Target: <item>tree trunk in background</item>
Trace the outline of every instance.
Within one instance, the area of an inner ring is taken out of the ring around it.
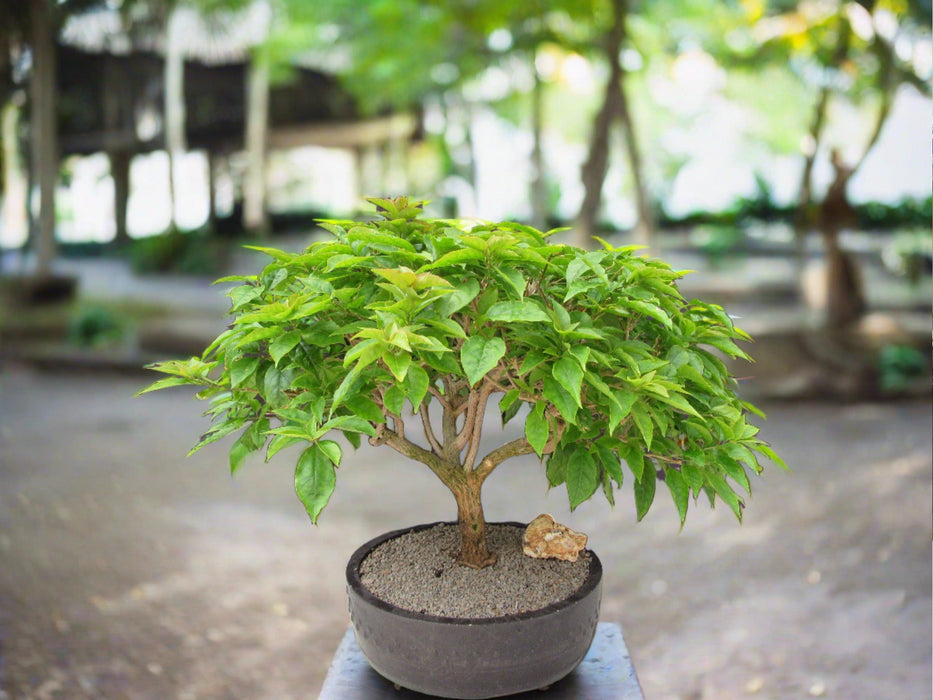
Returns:
[[[45,0],[29,2],[30,14],[32,58],[33,62],[30,85],[32,132],[31,137],[32,169],[39,188],[40,203],[36,236],[36,275],[40,277],[48,276],[57,251],[55,235],[55,189],[58,178],[59,165],[56,120],[56,86],[55,67],[56,55],[53,37],[53,27],[48,4]]]
[[[10,100],[0,111],[0,144],[2,151],[1,159],[3,170],[0,180],[3,184],[2,197],[2,216],[0,226],[10,241],[26,240],[28,236],[28,220],[27,216],[28,186],[24,173],[20,155],[18,133],[22,105],[15,100]]]
[[[114,186],[115,244],[122,249],[130,243],[127,228],[127,216],[130,182],[131,154],[127,151],[120,150],[108,153],[111,173]]]
[[[630,168],[634,183],[638,220],[635,225],[633,243],[645,246],[646,252],[650,252],[654,237],[654,222],[645,184],[641,156],[637,142],[635,127],[628,101],[624,88],[624,80],[625,76],[620,65],[619,99],[620,103],[619,107]]]
[[[543,109],[544,85],[537,70],[535,63],[535,53],[531,54],[531,66],[534,77],[534,85],[532,93],[532,103],[531,107],[533,143],[531,158],[532,174],[531,193],[532,226],[542,231],[546,230],[548,223],[548,209],[547,192],[543,151]]]
[[[247,71],[247,83],[246,87],[247,105],[245,142],[247,155],[247,163],[243,186],[243,226],[247,232],[261,236],[267,233],[268,223],[266,207],[266,166],[269,92],[269,67],[267,58],[257,48],[254,52]]]
[[[810,151],[806,156],[798,190],[797,204],[794,215],[794,232],[796,248],[798,285],[802,277],[806,262],[806,238],[812,224],[812,216],[810,210],[812,202],[812,174],[823,131],[829,96],[829,88],[823,88],[820,93],[808,134]]]
[[[213,154],[210,150],[206,150],[205,155],[207,167],[208,210],[208,225],[211,232],[217,232],[217,227],[216,181],[216,169],[217,165],[216,160]]]
[[[606,39],[606,55],[609,61],[610,71],[603,103],[594,121],[588,157],[582,168],[581,176],[584,189],[584,199],[574,227],[573,236],[574,244],[582,248],[595,248],[594,240],[602,198],[602,190],[608,168],[609,139],[611,126],[614,118],[618,113],[624,100],[620,87],[622,73],[619,57],[625,29],[625,0],[615,0],[614,5],[615,12],[613,24]]]
[[[165,53],[164,75],[165,147],[168,158],[169,176],[168,180],[171,218],[171,225],[175,226],[176,216],[176,204],[178,188],[176,184],[176,161],[185,149],[184,55],[181,40],[180,14],[177,8],[171,8],[166,24]]]

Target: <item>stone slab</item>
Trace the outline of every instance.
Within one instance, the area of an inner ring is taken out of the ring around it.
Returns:
[[[618,624],[599,622],[593,643],[585,658],[575,671],[546,690],[537,690],[510,696],[511,700],[645,700]],[[318,700],[427,700],[430,696],[405,689],[396,689],[394,685],[376,673],[368,664],[357,645],[352,629],[348,629],[336,652]]]

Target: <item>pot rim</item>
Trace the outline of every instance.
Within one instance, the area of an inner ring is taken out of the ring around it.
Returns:
[[[478,625],[501,624],[547,616],[563,609],[585,598],[600,584],[602,576],[602,565],[596,554],[588,549],[584,550],[590,555],[590,565],[588,574],[582,585],[569,597],[560,601],[535,610],[492,617],[470,618],[447,617],[417,612],[396,606],[375,596],[362,583],[359,571],[360,564],[373,549],[385,542],[405,534],[432,528],[438,525],[458,526],[458,522],[444,521],[421,524],[384,533],[358,547],[349,560],[346,570],[346,578],[349,587],[366,602],[383,610],[400,616],[424,621],[458,625]],[[490,525],[505,525],[524,529],[526,524],[512,521],[486,523]]]

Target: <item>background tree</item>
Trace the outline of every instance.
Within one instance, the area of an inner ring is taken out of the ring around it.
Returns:
[[[921,38],[930,36],[930,3],[895,0],[861,0],[857,2],[805,3],[751,3],[752,36],[758,38],[757,59],[767,58],[789,63],[794,73],[812,90],[814,96],[796,207],[795,226],[799,249],[803,250],[805,234],[815,225],[822,237],[826,259],[827,326],[840,329],[855,323],[865,311],[864,292],[855,261],[838,243],[839,230],[855,221],[848,197],[848,185],[878,141],[886,124],[897,88],[906,83],[929,96],[930,86],[917,72],[914,56]],[[835,100],[866,110],[874,110],[873,124],[863,144],[837,144],[831,149],[834,180],[820,203],[814,203],[813,170],[830,132],[831,103]]]

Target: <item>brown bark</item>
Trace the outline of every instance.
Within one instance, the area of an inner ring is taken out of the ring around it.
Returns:
[[[129,242],[127,226],[127,215],[130,179],[131,154],[127,151],[113,151],[108,153],[111,173],[114,185],[115,243],[118,247],[125,247]]]
[[[469,473],[453,484],[448,484],[455,497],[458,510],[458,521],[461,538],[461,550],[457,558],[458,563],[478,570],[494,564],[498,557],[487,548],[486,527],[481,500],[481,487],[484,479],[474,473]]]
[[[532,225],[539,230],[545,230],[548,224],[548,210],[544,160],[543,153],[543,109],[544,85],[534,63],[535,53],[531,54],[532,69],[534,77],[534,85],[532,93],[532,123],[533,145],[531,157],[532,174],[531,191]]]
[[[650,205],[648,201],[647,190],[644,180],[641,156],[636,139],[634,122],[624,88],[624,72],[620,74],[619,91],[619,107],[630,168],[634,183],[638,219],[636,223],[634,241],[650,250],[652,244],[654,224]]]
[[[262,236],[266,234],[268,228],[266,179],[269,97],[269,72],[268,57],[257,52],[250,61],[247,72],[247,107],[245,140],[247,156],[247,164],[243,189],[244,200],[243,213],[243,226],[246,231]]]
[[[593,234],[595,234],[602,196],[602,189],[608,168],[609,139],[612,122],[619,109],[621,69],[617,56],[621,48],[623,26],[618,16],[607,38],[606,52],[610,59],[610,74],[603,103],[594,121],[588,156],[582,168],[581,177],[584,188],[584,198],[574,228],[574,244],[582,248],[594,248]]]
[[[32,132],[32,170],[34,180],[38,182],[40,199],[36,245],[36,273],[40,278],[51,274],[51,265],[57,251],[55,235],[55,188],[57,183],[59,166],[57,131],[55,120],[57,99],[56,93],[54,28],[48,1],[37,0],[29,3],[32,44],[33,65],[30,85]]]
[[[628,7],[628,0],[615,0],[612,4],[614,14],[612,27],[606,37],[605,52],[609,64],[610,72],[603,103],[594,121],[588,156],[581,173],[585,194],[574,228],[574,243],[580,247],[595,248],[594,239],[602,196],[602,189],[608,169],[610,132],[614,119],[619,118],[622,123],[630,167],[635,185],[636,206],[638,211],[637,235],[641,243],[648,244],[651,238],[652,220],[643,178],[641,160],[635,135],[634,124],[623,88],[625,73],[620,61],[620,53],[625,36]]]

